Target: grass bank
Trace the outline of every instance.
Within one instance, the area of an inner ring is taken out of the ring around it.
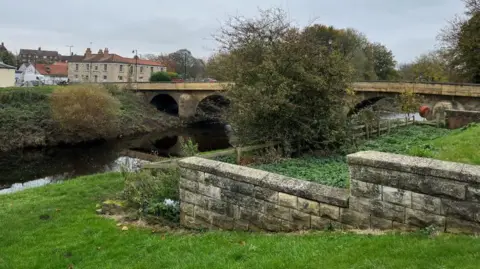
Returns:
[[[480,165],[480,145],[479,141],[480,133],[480,125],[473,125],[467,128],[455,130],[449,130],[423,125],[414,125],[393,130],[390,134],[386,134],[361,143],[355,151],[371,150],[415,156],[425,157],[449,161]],[[279,160],[277,162],[265,164],[251,164],[250,166],[256,168],[296,178],[320,183],[332,186],[345,188],[348,184],[348,166],[346,162],[346,157],[341,155],[325,157],[307,155],[299,158]],[[217,160],[233,163],[236,159],[229,157],[224,157]]]
[[[263,234],[232,232],[212,232],[185,234],[155,234],[149,230],[131,227],[126,231],[122,231],[113,220],[104,218],[95,214],[96,204],[122,190],[122,180],[118,174],[105,174],[82,178],[0,197],[0,268],[30,269],[37,268],[192,268],[377,268],[477,268],[480,261],[480,246],[478,238],[463,236],[444,235],[429,237],[420,233],[407,235],[391,234],[376,236],[334,232],[318,232],[302,234]]]
[[[68,132],[61,128],[61,124],[52,117],[52,106],[50,98],[53,91],[62,87],[56,86],[46,87],[18,88],[5,88],[0,91],[0,151],[7,151],[15,149],[29,147],[52,146],[64,143],[76,143],[99,139],[111,138],[149,132],[154,130],[165,129],[178,123],[177,118],[159,112],[153,107],[148,104],[140,97],[131,92],[110,89],[109,93],[121,104],[117,118],[118,130],[107,136],[99,136],[76,132]],[[86,117],[95,115],[84,115]],[[92,126],[93,131],[96,126]]]

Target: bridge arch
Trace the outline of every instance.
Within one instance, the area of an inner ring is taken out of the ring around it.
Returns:
[[[350,116],[358,113],[362,110],[370,107],[375,106],[376,109],[383,110],[388,110],[397,106],[397,102],[396,102],[395,98],[394,98],[390,96],[377,96],[369,98],[368,98],[356,104],[353,109],[350,110],[348,114]]]
[[[223,114],[230,105],[230,100],[221,94],[216,93],[207,96],[200,100],[196,107],[195,114],[195,118],[199,119],[208,120],[218,121],[220,119],[222,112]]]
[[[178,116],[179,114],[179,105],[177,101],[175,98],[168,94],[162,94],[164,93],[156,95],[151,99],[150,104],[154,105],[157,109],[158,110],[166,113],[172,115]]]

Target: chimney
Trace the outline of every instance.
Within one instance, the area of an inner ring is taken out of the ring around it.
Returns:
[[[41,47],[40,48],[39,46],[38,51],[41,51]]]
[[[102,49],[99,49],[98,54],[103,54],[103,53]]]
[[[90,57],[92,54],[92,52],[90,48],[87,48],[85,53],[85,57]]]
[[[109,55],[109,51],[108,48],[105,48],[104,51],[104,55],[107,56]]]

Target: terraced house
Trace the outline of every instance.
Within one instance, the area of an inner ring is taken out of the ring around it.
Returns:
[[[79,59],[73,59],[68,64],[68,77],[71,82],[148,82],[152,73],[162,71],[167,71],[165,66],[158,62],[137,58],[139,57],[129,58],[123,57],[119,55],[110,53],[108,49],[102,50],[100,49],[97,54],[92,54],[91,48],[87,48],[83,58]]]

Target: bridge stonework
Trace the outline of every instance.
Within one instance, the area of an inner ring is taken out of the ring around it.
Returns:
[[[378,97],[392,98],[408,90],[413,90],[413,92],[423,97],[423,105],[427,105],[433,107],[440,102],[450,102],[455,104],[455,109],[480,111],[480,85],[474,84],[425,83],[384,82],[357,82],[352,85],[357,99],[366,100]],[[178,105],[179,115],[182,118],[188,118],[195,115],[198,104],[205,98],[212,95],[221,95],[231,83],[133,83],[127,84],[118,82],[117,86],[130,89],[145,95],[146,101],[149,102],[156,96],[160,94],[167,94],[173,98]]]

